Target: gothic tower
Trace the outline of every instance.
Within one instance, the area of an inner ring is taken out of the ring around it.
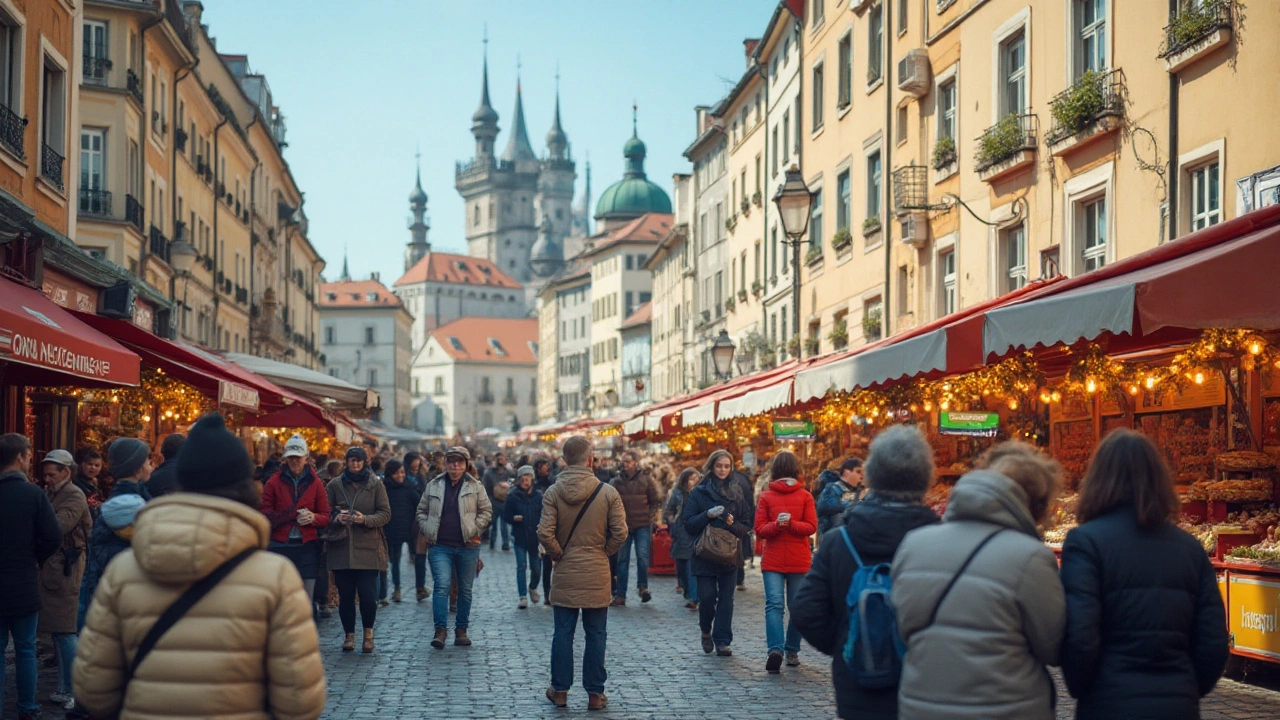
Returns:
[[[404,268],[406,272],[420,261],[430,250],[430,245],[427,238],[429,227],[429,221],[425,215],[428,198],[421,185],[420,170],[420,153],[419,164],[415,187],[409,196],[409,200],[412,218],[409,228],[411,232],[411,240],[406,249],[405,254]]]
[[[572,207],[574,184],[576,178],[575,163],[571,156],[569,142],[561,122],[558,77],[553,124],[546,136],[548,155],[542,162],[538,185],[539,237],[535,246],[533,259],[537,262],[539,254],[543,254],[541,267],[552,268],[554,263],[544,262],[550,259],[562,263],[564,240],[572,233],[573,217]],[[558,251],[556,259],[544,256],[543,239],[544,233]],[[535,265],[534,271],[543,277],[538,269],[539,265]],[[551,272],[558,270],[558,265]]]

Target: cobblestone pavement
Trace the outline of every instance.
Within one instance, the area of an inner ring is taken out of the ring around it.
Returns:
[[[329,702],[324,718],[351,720],[436,717],[462,718],[723,718],[831,718],[834,713],[828,658],[805,646],[801,653],[802,666],[771,677],[764,670],[763,593],[759,571],[748,570],[747,590],[736,595],[734,657],[720,658],[700,652],[696,613],[685,609],[670,576],[650,576],[653,601],[642,605],[632,590],[628,606],[610,610],[607,658],[609,709],[601,714],[586,712],[587,695],[580,685],[582,638],[578,633],[574,687],[569,694],[569,710],[555,710],[542,695],[548,684],[552,613],[542,604],[517,610],[513,553],[482,551],[486,566],[477,581],[470,631],[474,646],[436,651],[428,646],[433,630],[429,600],[419,604],[406,592],[406,601],[379,611],[376,633],[377,652],[370,655],[340,653],[342,631],[336,615],[320,624],[321,647],[329,683]],[[1280,717],[1280,691],[1225,679],[1202,705],[1204,720],[1274,720]],[[9,649],[3,718],[15,718],[12,655]],[[56,670],[42,666],[38,698],[43,701],[54,688]],[[1060,687],[1059,718],[1073,717],[1073,703]],[[44,718],[62,718],[62,713],[46,703]],[[1275,673],[1263,681],[1276,688]],[[411,565],[403,576],[412,579]]]

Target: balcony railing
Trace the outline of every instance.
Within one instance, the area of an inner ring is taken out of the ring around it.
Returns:
[[[241,286],[236,286],[235,291],[235,302],[242,304],[248,304],[248,289]]]
[[[28,123],[28,119],[19,117],[7,107],[0,105],[0,143],[10,152],[20,159],[25,158],[24,142],[25,136],[25,129]]]
[[[1212,35],[1216,30],[1232,28],[1232,0],[1202,0],[1197,3],[1185,3],[1165,28],[1166,39],[1157,57],[1165,58],[1180,53]]]
[[[151,225],[149,231],[149,250],[151,254],[169,263],[170,255],[170,245],[169,241],[158,227]]]
[[[481,404],[494,404],[494,395],[490,392],[481,392],[478,397],[478,402]]]
[[[185,144],[187,140],[187,132],[180,127],[176,127],[174,133],[174,138],[175,148],[177,152],[185,154],[186,151]]]
[[[505,395],[503,401],[504,405],[518,405],[518,400],[515,394],[511,393]]]
[[[111,217],[112,211],[111,193],[103,190],[80,188],[79,193],[79,213],[99,217]]]
[[[1124,112],[1125,89],[1123,72],[1118,69],[1103,73],[1088,70],[1073,85],[1057,95],[1051,101],[1052,127],[1046,138],[1049,146],[1084,130],[1101,118],[1109,116],[1122,116]]]
[[[63,171],[64,156],[47,144],[41,143],[41,176],[59,190],[64,190]]]
[[[131,195],[126,195],[126,204],[125,217],[126,221],[133,225],[139,232],[143,232],[143,221],[144,209],[142,204],[135,198]]]
[[[128,69],[126,77],[126,87],[131,96],[136,100],[139,105],[145,107],[145,103],[141,80],[133,69]]]
[[[1037,118],[1033,113],[1021,115],[1007,115],[995,125],[987,129],[977,140],[978,145],[975,156],[976,171],[981,172],[1014,156],[1024,150],[1036,148],[1038,124]]]
[[[107,80],[107,72],[112,68],[112,63],[110,59],[103,57],[86,55],[83,59],[83,68],[84,82],[96,85],[105,85]]]

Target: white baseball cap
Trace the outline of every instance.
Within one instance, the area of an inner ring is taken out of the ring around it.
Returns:
[[[301,435],[295,434],[287,441],[283,454],[283,458],[298,457],[307,457],[309,453],[306,441]]]
[[[71,453],[66,450],[60,449],[55,449],[46,454],[41,461],[41,464],[48,463],[53,463],[68,467],[72,466],[74,461]]]

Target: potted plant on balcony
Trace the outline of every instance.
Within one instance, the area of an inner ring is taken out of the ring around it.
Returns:
[[[1010,114],[1004,117],[980,138],[976,162],[977,166],[981,169],[998,163],[1010,157],[1026,144],[1026,139],[1018,120],[1018,116]]]
[[[935,170],[940,170],[956,162],[957,158],[957,152],[954,138],[947,136],[943,136],[938,139],[933,149],[932,156],[932,165]]]
[[[737,219],[737,215],[735,214],[728,217],[725,221],[725,227],[726,231],[732,231],[736,227]]]
[[[804,260],[807,265],[815,265],[822,261],[824,257],[822,249],[819,245],[813,245],[807,251]]]
[[[804,341],[805,353],[810,357],[818,355],[820,350],[820,339],[817,337],[809,337]]]
[[[800,358],[801,342],[798,334],[793,336],[786,344],[786,349],[791,358]]]
[[[1233,0],[1203,0],[1199,2],[1183,3],[1181,8],[1166,29],[1166,42],[1159,56],[1164,57],[1181,52],[1205,39],[1218,29],[1231,27],[1230,12],[1233,4]]]
[[[864,314],[862,321],[862,326],[865,337],[869,340],[877,340],[881,338],[882,318],[882,312],[878,307]]]
[[[764,286],[761,280],[757,279],[752,282],[751,287],[751,291],[753,295],[758,298],[761,296],[764,290]]]
[[[731,295],[724,300],[724,308],[726,312],[733,312],[736,306],[735,301],[732,295]]]
[[[762,203],[762,193],[758,191],[753,194],[751,200],[755,206],[760,207]]]
[[[747,215],[750,211],[751,205],[748,199],[744,197],[740,203],[740,210],[743,215]]]
[[[865,219],[862,225],[862,232],[864,237],[873,235],[880,232],[882,228],[881,219],[877,214],[876,216],[871,216]]]
[[[747,290],[743,289],[739,289],[737,292],[737,297],[739,302],[746,302],[748,297]]]
[[[1106,105],[1106,95],[1105,76],[1095,71],[1091,70],[1084,73],[1068,91],[1051,100],[1051,112],[1055,126],[1055,135],[1059,138],[1074,134],[1082,130],[1102,113]]]
[[[844,349],[848,343],[847,318],[841,317],[834,322],[832,329],[828,336],[828,340],[832,343],[834,348],[838,350]]]
[[[842,227],[836,231],[832,238],[832,246],[835,251],[840,252],[848,248],[852,245],[852,236],[848,228]]]
[[[758,350],[757,357],[757,362],[760,368],[767,369],[774,367],[777,362],[776,354],[773,348],[766,345]]]

